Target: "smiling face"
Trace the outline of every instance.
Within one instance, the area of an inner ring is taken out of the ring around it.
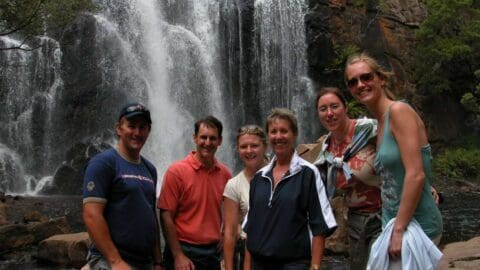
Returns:
[[[384,94],[384,90],[386,83],[385,79],[372,69],[366,62],[362,61],[357,61],[347,66],[345,72],[346,79],[348,87],[353,97],[359,101],[359,102],[368,106],[373,104]]]
[[[213,162],[214,158],[217,148],[221,145],[222,139],[219,135],[217,128],[209,126],[203,123],[199,127],[197,135],[193,135],[193,140],[196,145],[196,152],[195,154],[199,161],[205,164],[210,164]]]
[[[258,135],[250,134],[247,133],[238,137],[237,147],[240,158],[246,168],[253,172],[257,171],[263,166],[265,158],[265,154],[267,147],[266,145]]]
[[[290,155],[294,151],[295,143],[297,138],[297,134],[293,130],[291,124],[288,120],[280,118],[275,118],[269,123],[268,128],[268,137],[270,145],[273,151],[277,157],[286,156]]]
[[[118,121],[115,127],[116,132],[119,138],[118,145],[120,151],[128,156],[133,159],[136,159],[138,156],[149,135],[151,127],[148,121],[142,116],[134,116],[129,118],[123,117]]]
[[[327,130],[331,132],[342,131],[347,124],[348,117],[347,114],[347,109],[339,97],[333,93],[327,93],[318,98],[317,110],[319,118],[321,123]]]

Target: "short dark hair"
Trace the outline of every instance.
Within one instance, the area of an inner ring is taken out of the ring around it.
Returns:
[[[195,122],[194,129],[194,134],[195,136],[198,135],[199,129],[202,123],[203,124],[212,128],[216,128],[218,132],[219,137],[221,138],[222,136],[223,126],[220,120],[219,120],[215,117],[211,115],[208,116],[199,120]]]

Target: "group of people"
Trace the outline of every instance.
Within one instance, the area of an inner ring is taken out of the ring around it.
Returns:
[[[442,231],[442,219],[431,191],[431,157],[425,126],[416,112],[404,101],[394,101],[389,88],[391,73],[387,72],[371,57],[364,53],[352,55],[347,61],[344,74],[346,84],[352,96],[367,107],[375,119],[349,119],[346,100],[341,90],[335,87],[321,88],[314,103],[320,122],[329,132],[313,144],[295,145],[299,132],[296,116],[287,108],[274,108],[266,120],[265,131],[257,125],[246,125],[237,130],[236,147],[244,168],[233,178],[228,168],[214,157],[222,141],[222,123],[211,115],[195,122],[193,138],[196,148],[183,159],[172,164],[164,174],[160,195],[156,198],[157,173],[155,167],[140,154],[150,132],[152,123],[149,110],[140,103],[129,104],[121,110],[115,129],[118,139],[116,146],[92,158],[86,168],[83,189],[83,218],[92,242],[88,257],[89,269],[125,269],[210,270],[221,269],[220,261],[223,256],[225,270],[244,269],[316,270],[321,268],[326,237],[335,231],[337,224],[330,202],[334,196],[343,196],[348,207],[347,219],[350,251],[350,265],[352,269],[375,269],[378,264],[370,253],[383,254],[393,262],[401,260],[404,241],[412,223],[418,224],[428,240],[438,245]],[[160,249],[160,223],[166,243],[163,255]],[[381,245],[373,241],[386,238],[386,250],[381,251]],[[266,154],[269,146],[273,154],[270,160]]]

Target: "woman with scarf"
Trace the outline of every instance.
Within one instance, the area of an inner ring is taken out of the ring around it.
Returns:
[[[350,263],[351,269],[365,269],[371,245],[381,231],[380,209],[381,211],[380,178],[375,172],[374,168],[375,150],[375,140],[377,124],[376,120],[370,119],[352,119],[347,116],[348,110],[345,98],[340,89],[333,87],[323,87],[318,93],[315,104],[321,124],[330,132],[326,135],[321,137],[316,144],[301,145],[297,148],[301,157],[314,164],[318,167],[327,186],[327,193],[330,199],[335,195],[340,195],[344,197],[348,210],[347,227],[348,225]]]

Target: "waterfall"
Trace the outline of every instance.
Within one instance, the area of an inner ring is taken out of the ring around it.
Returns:
[[[222,120],[228,133],[228,124],[223,116],[222,97],[220,90],[219,67],[216,60],[218,39],[215,35],[219,13],[214,1],[180,1],[189,8],[179,10],[177,15],[174,6],[181,2],[169,1],[161,6],[156,0],[139,0],[137,1],[116,1],[115,5],[109,1],[104,1],[101,5],[105,7],[103,14],[94,16],[97,26],[96,48],[107,48],[101,55],[105,58],[98,65],[103,75],[102,80],[103,87],[112,87],[106,85],[126,76],[130,76],[128,88],[122,83],[109,90],[128,93],[129,99],[136,99],[147,103],[152,113],[153,122],[151,136],[147,143],[145,153],[158,168],[161,176],[168,165],[174,161],[183,158],[193,147],[192,138],[194,121],[210,113]],[[175,17],[185,16],[185,21],[168,21],[163,15],[167,13]],[[220,151],[221,159],[226,162],[231,162],[229,151]],[[116,69],[117,76],[113,75],[110,67]],[[116,52],[110,54],[112,42]]]
[[[256,67],[258,71],[258,97],[262,102],[260,114],[264,116],[268,114],[270,109],[274,107],[286,107],[291,109],[296,113],[299,120],[300,140],[304,140],[310,136],[311,124],[306,120],[311,118],[314,96],[307,73],[307,67],[305,33],[304,16],[307,8],[305,0],[278,1],[274,0],[256,0],[254,14],[255,34],[254,43]]]
[[[282,1],[228,0],[97,0],[100,10],[97,14],[85,14],[76,19],[56,40],[46,37],[39,38],[40,49],[30,51],[16,50],[0,52],[1,77],[0,138],[1,147],[0,164],[15,164],[15,178],[24,178],[11,186],[12,179],[1,175],[8,170],[0,168],[0,191],[36,192],[43,186],[53,185],[57,173],[74,179],[81,178],[84,162],[104,146],[116,143],[113,129],[120,107],[128,101],[136,100],[147,104],[152,113],[152,132],[143,152],[157,167],[160,178],[171,163],[184,157],[194,146],[192,140],[194,121],[211,113],[224,123],[223,143],[217,157],[236,172],[240,166],[234,152],[234,133],[239,126],[248,123],[264,124],[266,115],[274,107],[288,107],[295,111],[299,117],[301,141],[315,133],[310,126],[313,96],[306,73],[304,15],[307,7],[303,0]],[[1,37],[0,43],[20,44],[13,37]]]
[[[14,193],[23,192],[32,192],[31,182],[36,182],[36,177],[23,173],[29,171],[39,175],[49,170],[47,165],[49,160],[51,123],[50,119],[56,91],[62,84],[60,76],[60,54],[58,42],[48,37],[39,37],[34,45],[40,48],[32,50],[28,45],[23,45],[15,39],[8,37],[0,37],[0,44],[4,47],[21,46],[24,50],[6,50],[0,54],[1,77],[0,86],[1,107],[0,112],[0,122],[3,126],[0,130],[0,143],[4,144],[1,148],[0,162],[2,165],[0,169],[0,182],[14,182],[3,186],[0,190]]]
[[[26,185],[22,185],[18,179],[24,179],[24,170],[21,162],[18,156],[12,151],[5,146],[0,143],[0,190],[16,193],[25,191]]]

